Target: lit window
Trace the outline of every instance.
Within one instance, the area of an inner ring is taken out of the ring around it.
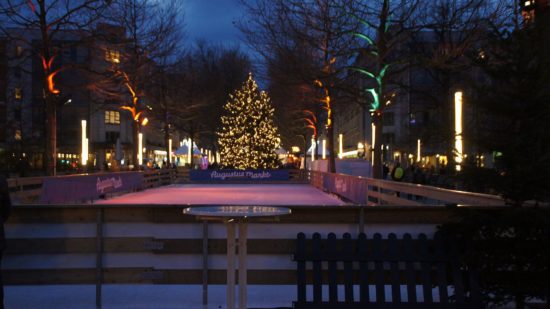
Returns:
[[[16,87],[14,90],[14,95],[16,100],[21,100],[22,98],[22,89],[20,87]]]
[[[105,111],[105,124],[113,124],[117,125],[120,124],[120,113],[117,111]]]
[[[105,60],[114,63],[120,63],[120,53],[118,50],[110,49],[106,49],[105,54]]]

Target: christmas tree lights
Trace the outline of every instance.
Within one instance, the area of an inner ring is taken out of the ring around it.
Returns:
[[[278,159],[275,150],[280,147],[280,137],[277,128],[273,123],[274,110],[266,91],[260,91],[257,84],[250,73],[248,78],[240,89],[229,95],[229,100],[224,107],[225,113],[221,118],[222,129],[217,132],[221,155],[221,166],[239,169],[264,169],[277,167]]]

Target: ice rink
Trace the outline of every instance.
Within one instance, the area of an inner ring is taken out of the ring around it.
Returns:
[[[347,204],[336,197],[325,193],[310,185],[306,184],[177,184],[123,195],[95,202],[99,204],[164,204],[185,205],[189,204],[228,205],[333,205],[344,205]]]

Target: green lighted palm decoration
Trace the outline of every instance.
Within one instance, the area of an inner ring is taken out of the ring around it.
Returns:
[[[382,108],[381,103],[381,97],[383,96],[384,88],[383,86],[385,74],[390,66],[390,64],[383,63],[383,59],[381,59],[384,55],[380,54],[379,48],[375,42],[375,40],[368,35],[358,32],[351,32],[352,35],[366,42],[366,46],[369,50],[368,53],[373,56],[378,64],[376,69],[370,70],[363,67],[351,66],[350,69],[360,73],[375,81],[376,82],[376,86],[372,88],[366,88],[365,91],[371,94],[372,100],[369,111],[373,113],[380,113]],[[379,25],[375,25],[366,19],[357,15],[352,12],[348,14],[359,21],[358,22],[365,26],[365,28],[376,29],[379,36],[385,36],[389,29],[390,25],[389,10],[390,0],[384,0],[383,3],[379,21]]]
[[[377,75],[363,68],[356,67],[352,67],[352,69],[369,77],[370,78],[375,80],[378,85],[374,88],[367,88],[364,90],[368,92],[372,95],[373,99],[370,110],[372,112],[376,112],[380,110],[380,97],[382,94],[383,79],[386,71],[390,65],[389,64],[385,64]]]
[[[350,66],[350,69],[359,73],[368,79],[373,81],[372,86],[366,87],[363,91],[373,97],[370,103],[369,110],[371,114],[372,128],[372,134],[371,157],[373,168],[373,178],[382,178],[382,159],[379,144],[381,141],[383,129],[382,112],[389,101],[385,102],[386,76],[388,70],[392,64],[386,62],[386,58],[392,48],[392,44],[388,44],[388,41],[394,40],[398,34],[388,32],[392,23],[390,5],[390,0],[381,0],[381,5],[378,10],[368,7],[363,12],[355,11],[348,12],[351,18],[357,20],[363,30],[355,31],[350,31],[349,34],[365,42],[364,47],[367,52],[367,56],[373,60],[354,66]],[[376,16],[376,20],[370,21],[367,16]],[[375,1],[369,1],[370,4]]]

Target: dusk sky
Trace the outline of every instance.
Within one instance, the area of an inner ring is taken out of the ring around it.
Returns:
[[[240,44],[238,29],[233,25],[233,21],[238,20],[242,14],[242,9],[238,0],[185,0],[184,8],[185,16],[186,31],[188,35],[188,40],[194,42],[201,38],[214,43],[233,44]]]

